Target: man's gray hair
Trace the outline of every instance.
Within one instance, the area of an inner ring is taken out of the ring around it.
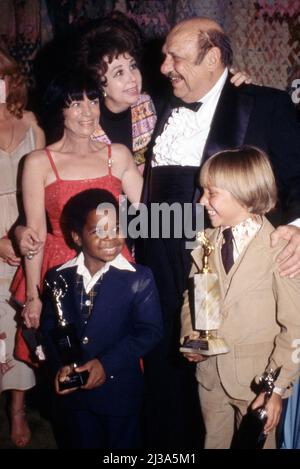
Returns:
[[[209,50],[213,47],[218,47],[221,52],[221,59],[222,63],[225,67],[229,67],[232,65],[233,57],[233,53],[229,37],[223,32],[215,29],[211,29],[204,32],[203,31],[199,31],[198,47],[199,49],[197,60],[197,64],[200,64]]]

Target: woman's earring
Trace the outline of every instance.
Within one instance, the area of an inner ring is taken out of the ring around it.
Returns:
[[[105,98],[107,95],[106,91],[103,91],[103,97]]]

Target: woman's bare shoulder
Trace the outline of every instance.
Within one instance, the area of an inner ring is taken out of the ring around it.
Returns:
[[[108,150],[108,145],[106,143],[99,141],[94,140],[96,141],[91,141],[93,150],[99,150],[101,152],[107,152]]]
[[[121,158],[124,160],[122,161],[127,161],[131,158],[132,160],[132,155],[128,148],[124,145],[115,143],[116,144],[111,144],[111,152],[112,158],[116,155]]]
[[[45,145],[45,137],[43,129],[40,127],[37,119],[34,113],[30,111],[24,111],[23,116],[23,121],[25,124],[27,128],[32,128],[34,132],[35,136],[36,144],[36,148],[43,148]]]
[[[38,125],[37,119],[35,115],[32,111],[25,110],[24,112],[23,110],[23,118],[24,122],[28,123],[30,125]]]
[[[26,165],[30,165],[35,166],[40,165],[44,165],[46,164],[48,159],[46,153],[44,149],[39,149],[33,151],[26,156]]]

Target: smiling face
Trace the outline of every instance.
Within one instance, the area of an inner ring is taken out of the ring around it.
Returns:
[[[252,215],[246,207],[240,204],[238,200],[228,191],[211,185],[206,186],[208,187],[204,187],[204,192],[200,200],[200,203],[205,206],[212,225],[214,227],[223,226],[221,227],[235,226]]]
[[[64,125],[66,129],[74,133],[79,136],[90,136],[98,126],[99,118],[100,114],[99,107],[99,100],[97,99],[89,100],[84,92],[83,100],[71,101],[68,107],[63,110],[64,120]]]
[[[105,101],[106,106],[113,112],[121,112],[127,109],[132,105],[136,103],[141,92],[142,82],[141,74],[134,58],[130,55],[125,53],[113,59],[110,64],[106,58],[108,69],[105,76],[107,83],[104,87],[104,90],[106,94]]]
[[[72,234],[73,239],[76,244],[81,247],[84,255],[86,266],[92,275],[102,268],[106,262],[110,262],[120,254],[124,245],[124,238],[120,235],[115,212],[112,208],[107,210],[98,212],[95,210],[90,211],[88,215],[84,226],[80,235],[74,232]]]
[[[174,95],[182,99],[186,102],[192,102],[198,100],[205,94],[206,90],[205,85],[209,78],[208,70],[204,61],[197,65],[196,63],[198,51],[197,40],[197,36],[184,30],[172,33],[168,36],[163,47],[163,53],[165,57],[164,61],[161,67],[161,72],[170,79],[173,89]]]
[[[173,89],[174,95],[188,103],[197,101],[203,97],[214,85],[218,80],[224,70],[221,59],[221,53],[219,48],[214,46],[209,40],[208,32],[212,29],[218,31],[222,31],[216,23],[211,20],[196,18],[181,22],[173,28],[167,37],[162,51],[165,57],[163,64],[161,66],[161,72],[170,79]],[[208,41],[208,47],[204,46]]]

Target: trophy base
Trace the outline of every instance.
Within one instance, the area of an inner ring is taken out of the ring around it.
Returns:
[[[231,445],[231,449],[262,449],[266,440],[267,435],[263,431],[264,425],[266,421],[266,417],[262,419],[259,415],[259,409],[254,409],[256,410],[251,410],[246,414],[243,417],[239,428],[235,434]]]
[[[74,323],[69,323],[65,326],[60,326],[53,330],[52,335],[55,344],[62,364],[67,366],[71,363],[80,363],[81,353],[80,342],[77,335]]]
[[[68,376],[66,380],[62,382],[59,382],[59,390],[62,391],[67,389],[80,387],[86,384],[89,376],[89,372],[87,371],[82,371],[84,372],[77,373],[75,372],[69,375]]]
[[[186,353],[200,354],[206,356],[208,356],[229,353],[229,348],[226,343],[224,339],[215,337],[210,337],[208,338],[189,339],[180,347],[180,351]]]

